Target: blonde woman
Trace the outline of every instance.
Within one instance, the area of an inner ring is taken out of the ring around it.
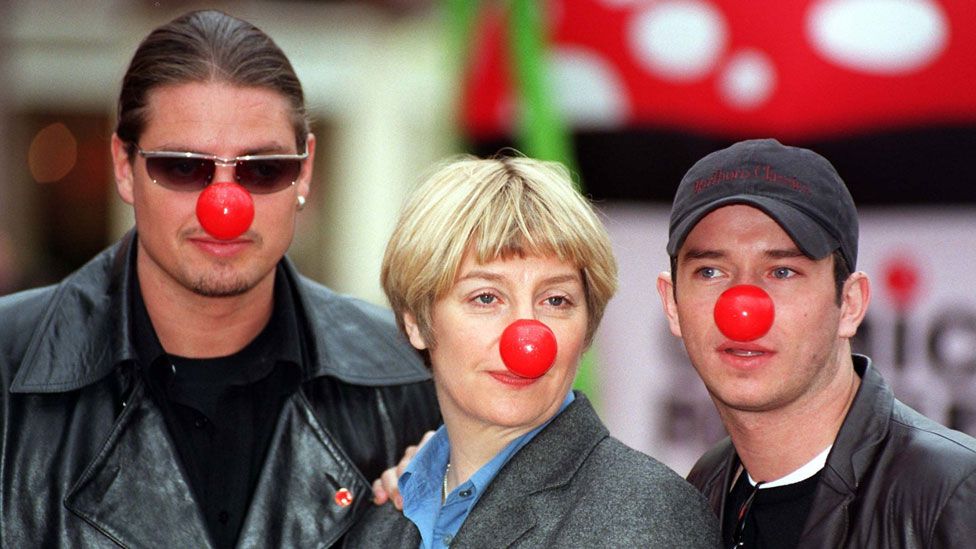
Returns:
[[[667,467],[612,438],[583,394],[570,390],[583,352],[589,345],[616,286],[616,266],[607,234],[588,202],[573,189],[568,172],[559,165],[525,158],[476,159],[462,158],[443,165],[410,196],[386,249],[381,281],[400,325],[412,344],[424,353],[433,375],[444,424],[418,452],[398,482],[404,505],[403,515],[390,504],[370,509],[346,540],[349,546],[442,547],[449,545],[469,547],[583,547],[606,546],[655,547],[717,547],[716,520],[700,494]],[[554,353],[543,373],[528,374],[502,360],[499,345],[503,332],[516,321],[544,325],[554,338]]]

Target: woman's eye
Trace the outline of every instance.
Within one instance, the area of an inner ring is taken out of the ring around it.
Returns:
[[[568,304],[567,298],[563,296],[551,296],[546,299],[546,303],[551,306],[558,307]]]
[[[489,305],[495,302],[497,298],[493,295],[485,293],[486,294],[480,294],[474,298],[475,302],[481,305]]]

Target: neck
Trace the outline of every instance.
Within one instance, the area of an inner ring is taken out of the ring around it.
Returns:
[[[754,480],[768,482],[776,480],[794,471],[808,462],[834,442],[850,407],[860,383],[860,378],[853,369],[849,345],[840,345],[842,356],[838,356],[839,368],[827,385],[787,405],[774,410],[754,411],[733,410],[719,405],[719,412],[743,465]]]
[[[494,425],[476,424],[457,417],[461,415],[441,408],[450,443],[450,469],[447,475],[448,492],[463,483],[501,452],[507,445],[520,436],[532,430],[534,426],[511,428]]]
[[[253,288],[241,295],[229,297],[208,297],[199,295],[164,277],[145,275],[147,271],[137,259],[139,280],[143,299],[150,319],[162,347],[167,353],[190,358],[211,358],[231,355],[243,348],[257,336],[269,321],[273,306],[274,271]]]
[[[468,480],[474,474],[506,447],[504,446],[525,432],[466,433],[461,429],[456,428],[452,429],[450,424],[445,417],[445,423],[450,441],[450,469],[447,475],[448,492]]]

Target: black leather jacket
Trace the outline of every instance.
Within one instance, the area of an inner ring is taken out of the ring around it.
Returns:
[[[135,356],[130,336],[129,279],[133,274],[134,237],[130,235],[57,285],[0,298],[0,547],[207,547],[212,544],[160,412],[133,366]],[[298,275],[286,259],[284,271],[290,278],[299,317],[303,319],[309,357],[301,388],[284,404],[238,542],[239,547],[328,547],[348,529],[371,499],[370,480],[399,459],[404,448],[440,422],[427,369],[397,332],[388,311],[334,293]],[[352,494],[352,504],[344,505],[336,495],[343,487]]]
[[[816,490],[810,513],[804,526],[799,548],[912,548],[973,547],[976,543],[976,439],[933,422],[894,398],[890,389],[867,357],[854,355],[854,366],[862,381],[853,403],[833,445]],[[730,440],[726,438],[702,457],[689,474],[688,480],[702,491],[719,517],[724,517],[724,507],[730,481],[740,464]]]

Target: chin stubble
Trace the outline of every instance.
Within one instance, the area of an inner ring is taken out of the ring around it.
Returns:
[[[191,286],[191,290],[198,295],[205,297],[233,297],[241,295],[250,290],[254,285],[244,280],[221,281],[217,281],[207,278],[196,280]]]

